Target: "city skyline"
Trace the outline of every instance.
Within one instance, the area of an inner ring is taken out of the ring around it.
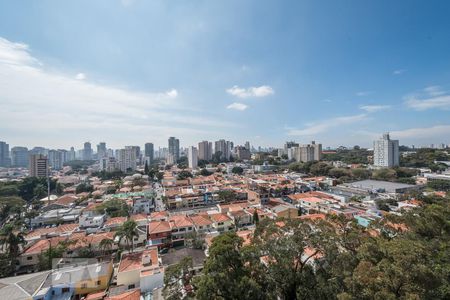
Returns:
[[[197,145],[198,141],[223,139],[238,141],[253,140],[254,145],[279,147],[287,140],[305,141],[320,140],[325,146],[356,145],[370,147],[372,141],[386,131],[406,145],[425,145],[449,142],[450,124],[448,117],[450,106],[450,63],[447,58],[450,48],[445,29],[450,26],[450,22],[445,13],[450,4],[439,1],[440,10],[426,3],[406,2],[330,3],[325,7],[315,2],[293,1],[281,4],[277,1],[268,1],[263,5],[256,1],[196,2],[183,3],[163,1],[82,1],[75,3],[59,3],[43,1],[25,7],[16,1],[0,4],[0,107],[2,112],[0,137],[11,145],[27,146],[40,145],[69,148],[89,140],[96,141],[101,137],[115,148],[151,140],[156,145],[164,145],[169,136],[181,137],[183,146]],[[97,21],[99,13],[107,17],[101,22]]]

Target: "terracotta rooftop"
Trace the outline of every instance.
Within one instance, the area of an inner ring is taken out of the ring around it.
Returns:
[[[141,292],[140,289],[135,289],[137,290],[131,290],[123,292],[123,293],[112,296],[109,296],[104,299],[107,300],[140,300],[140,296]]]
[[[194,224],[196,225],[194,226],[205,226],[210,225],[213,223],[208,217],[208,216],[201,214],[203,215],[191,215],[189,216]]]
[[[210,217],[214,222],[222,222],[231,221],[231,218],[227,215],[223,213],[214,213],[216,214],[211,214]]]
[[[124,223],[128,219],[125,217],[114,217],[109,219],[105,222],[105,226],[111,226],[120,225]]]
[[[170,222],[172,228],[176,228],[193,226],[193,224],[192,222],[187,216],[183,215],[174,215],[169,218],[169,222]]]
[[[144,266],[142,260],[144,256],[145,255],[149,255],[151,260],[151,266],[159,266],[158,255],[157,248],[150,248],[152,249],[145,250],[140,252],[124,254],[121,259],[118,270],[118,272],[126,272],[134,270],[140,269]]]
[[[171,231],[171,227],[169,222],[167,221],[151,221],[148,226],[148,230],[149,234],[154,234],[158,233],[169,232]]]

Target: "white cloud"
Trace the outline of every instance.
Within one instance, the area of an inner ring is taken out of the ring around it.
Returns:
[[[391,106],[389,105],[363,105],[358,107],[363,110],[364,110],[369,113],[372,113],[384,110],[391,108]]]
[[[231,104],[226,107],[228,109],[230,109],[242,111],[246,110],[249,107],[246,104],[234,102],[234,103]]]
[[[433,86],[429,86],[423,89],[429,96],[438,96],[446,94],[446,92],[439,86],[435,85]]]
[[[361,92],[357,92],[356,95],[356,96],[361,97],[366,96],[372,93],[371,91],[359,91]]]
[[[294,136],[312,136],[340,126],[350,124],[357,123],[363,121],[367,119],[367,114],[357,114],[359,115],[346,116],[334,118],[329,119],[314,123],[308,124],[306,128],[300,129],[292,128],[288,128],[287,135]]]
[[[176,89],[172,89],[167,92],[166,93],[167,96],[171,98],[176,98],[178,95],[178,91]]]
[[[413,140],[430,139],[441,138],[447,136],[450,132],[450,125],[438,125],[430,127],[415,128],[411,128],[403,130],[393,131],[390,132],[391,136],[400,139],[415,139]]]
[[[44,132],[48,133],[51,144],[60,146],[69,145],[77,141],[89,138],[93,140],[110,138],[122,142],[122,146],[132,140],[142,142],[143,133],[155,132],[155,139],[181,133],[186,134],[185,139],[194,139],[199,132],[215,132],[219,129],[233,127],[231,123],[207,117],[198,118],[198,112],[194,112],[191,106],[184,98],[182,103],[178,98],[178,91],[174,89],[164,92],[151,93],[126,89],[104,84],[100,84],[87,80],[77,80],[81,77],[58,72],[52,67],[48,70],[31,55],[29,47],[24,44],[19,44],[0,38],[0,102],[1,120],[0,133],[4,138],[17,143],[37,144],[42,142]]]
[[[237,86],[233,86],[233,87],[226,90],[226,92],[232,95],[240,98],[261,97],[265,97],[274,94],[275,91],[272,87],[265,85],[257,87],[241,88]]]
[[[406,72],[406,70],[402,69],[399,69],[395,70],[391,73],[394,75],[400,75]]]
[[[422,93],[412,95],[405,97],[405,104],[409,107],[413,109],[418,111],[422,111],[430,109],[437,109],[450,110],[450,94],[443,90],[438,86],[429,86],[424,88]]]
[[[86,75],[83,73],[78,73],[75,77],[75,79],[80,80],[84,80],[86,79]]]

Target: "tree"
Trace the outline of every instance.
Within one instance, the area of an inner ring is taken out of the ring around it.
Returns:
[[[114,245],[114,241],[112,239],[106,238],[104,239],[102,239],[99,244],[99,248],[102,253],[105,254],[112,249],[113,245]]]
[[[222,190],[217,192],[218,196],[218,197],[221,202],[223,202],[227,203],[232,201],[236,199],[236,195],[234,191],[232,190]]]
[[[6,252],[8,256],[10,265],[9,268],[10,270],[14,270],[16,263],[18,257],[20,253],[20,247],[25,244],[23,233],[19,231],[15,231],[13,226],[10,224],[6,224],[0,231],[0,245],[2,246],[2,250]]]
[[[144,174],[149,174],[149,168],[147,160],[145,162],[144,170]]]
[[[79,183],[81,184],[78,184],[76,188],[76,192],[77,194],[81,193],[86,192],[90,193],[93,192],[93,186],[89,184],[83,183]]]
[[[397,174],[395,170],[393,169],[387,168],[383,168],[381,169],[375,170],[372,175],[372,178],[378,180],[394,181],[397,177]]]
[[[427,186],[435,190],[442,191],[450,191],[450,181],[448,180],[430,180],[427,182]]]
[[[207,169],[203,168],[202,170],[201,168],[200,175],[203,176],[209,176],[214,173],[208,171]]]
[[[185,286],[189,284],[192,277],[191,270],[193,266],[192,257],[188,256],[181,259],[177,264],[171,265],[165,270],[164,279],[164,284],[163,293],[164,299],[170,300],[174,300],[183,299],[183,291]]]
[[[193,176],[191,172],[184,170],[182,170],[182,171],[178,173],[177,178],[177,180],[184,180],[188,178],[192,178]]]
[[[162,172],[158,172],[156,175],[158,181],[161,182],[161,181],[164,177],[164,173]]]
[[[138,237],[137,228],[137,223],[133,220],[128,220],[122,224],[117,231],[115,235],[119,237],[119,244],[124,239],[125,239],[127,246],[128,250],[134,251],[134,237]]]
[[[63,254],[67,249],[67,243],[61,243],[61,242],[56,245],[56,247],[52,247],[51,240],[47,240],[49,244],[49,248],[41,253],[38,258],[39,260],[37,267],[38,271],[52,270],[53,266],[53,260],[58,258],[62,258]]]
[[[254,224],[258,224],[259,222],[259,216],[257,210],[255,209],[253,213],[253,222]]]
[[[34,187],[33,192],[33,194],[36,199],[40,199],[46,196],[47,194],[47,188],[42,184],[38,184]]]
[[[242,249],[242,239],[233,232],[228,232],[214,238],[211,246],[209,250],[209,256],[205,264],[202,277],[196,278],[194,285],[197,289],[196,298],[200,300],[207,299],[264,299],[265,297],[262,287],[252,279],[250,271],[245,265],[246,258],[244,257],[245,253]]]
[[[105,212],[108,216],[113,217],[127,217],[129,214],[130,208],[126,202],[122,200],[118,199],[111,199],[113,200],[106,201],[97,207],[96,206],[96,211],[99,213],[103,213]]]
[[[242,167],[236,166],[232,168],[232,173],[235,174],[242,175],[244,170],[243,169]]]
[[[317,162],[313,164],[310,169],[310,173],[311,173],[316,176],[327,176],[329,171],[332,169],[332,165],[331,167],[328,163],[322,162]]]
[[[198,167],[201,168],[205,168],[208,163],[209,165],[209,162],[208,161],[203,159],[199,159],[198,162]]]

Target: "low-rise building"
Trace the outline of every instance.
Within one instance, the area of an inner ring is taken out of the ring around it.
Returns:
[[[155,288],[161,287],[163,286],[164,270],[160,262],[157,248],[155,247],[140,252],[123,254],[118,268],[117,279],[117,285],[122,285],[130,289],[140,288],[141,292],[143,293],[151,291]]]

